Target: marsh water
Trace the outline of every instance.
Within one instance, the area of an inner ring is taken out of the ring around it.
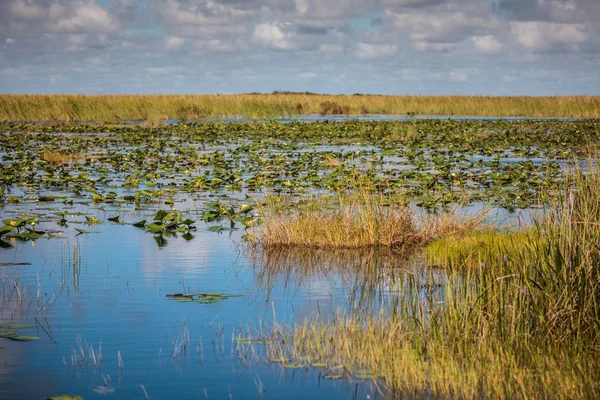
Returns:
[[[13,339],[0,338],[0,399],[38,399],[67,393],[85,398],[180,398],[383,398],[386,394],[373,379],[324,379],[324,369],[307,364],[299,369],[270,361],[260,340],[264,327],[274,323],[291,325],[309,318],[334,318],[337,313],[364,315],[392,309],[409,294],[428,304],[443,302],[444,272],[427,266],[418,255],[397,254],[384,251],[267,250],[247,241],[259,216],[257,204],[264,198],[316,196],[335,191],[347,180],[360,178],[377,188],[384,184],[409,196],[414,206],[430,210],[468,195],[466,211],[477,212],[496,199],[500,205],[490,218],[512,227],[529,221],[538,193],[528,189],[533,185],[556,185],[567,158],[576,152],[580,142],[572,144],[573,152],[557,151],[552,142],[512,139],[496,126],[477,125],[479,142],[452,133],[453,125],[435,137],[424,140],[382,142],[372,133],[379,125],[315,125],[313,129],[330,129],[329,135],[306,136],[303,125],[291,125],[292,133],[277,125],[264,128],[231,125],[239,132],[230,137],[228,125],[122,131],[51,128],[41,133],[38,128],[8,127],[2,137],[2,171],[5,202],[0,203],[0,215],[5,227],[21,224],[23,228],[0,238],[1,301],[0,329]],[[152,221],[159,210],[182,214],[196,229],[181,221],[176,231],[159,230],[151,224],[131,225],[143,220]],[[63,150],[80,157],[56,164],[44,159],[44,149]],[[168,295],[202,292],[209,301],[178,301]],[[521,133],[535,129],[545,135],[548,126],[519,126]],[[471,135],[472,125],[458,130]],[[409,125],[409,136],[421,131]],[[488,195],[498,185],[501,195]],[[244,211],[243,203],[249,203],[254,211]],[[397,134],[396,126],[383,126]]]
[[[366,382],[329,381],[321,378],[319,369],[290,370],[258,358],[232,338],[249,336],[246,330],[274,320],[291,320],[318,313],[330,314],[340,308],[352,307],[353,277],[324,272],[310,276],[294,273],[264,271],[264,257],[259,260],[240,249],[240,235],[198,231],[192,243],[180,238],[169,238],[169,243],[160,247],[153,236],[134,227],[103,224],[93,228],[99,233],[74,236],[65,233],[63,240],[41,240],[25,243],[15,243],[15,248],[2,251],[1,262],[28,263],[32,265],[2,267],[3,294],[2,321],[13,323],[34,323],[35,327],[21,330],[40,337],[40,341],[3,343],[0,370],[0,398],[36,399],[63,393],[78,394],[85,398],[144,398],[143,385],[150,398],[171,398],[175,392],[178,398],[304,398],[310,396],[376,398],[378,392]],[[183,303],[170,300],[165,295],[179,292],[217,292],[242,295],[211,304]],[[187,347],[176,354],[182,335],[190,335]],[[90,345],[97,353],[100,349],[104,360],[91,360]],[[22,299],[18,299],[13,285],[17,281]],[[383,291],[393,292],[393,288],[382,282]],[[363,308],[373,305],[372,295]],[[254,351],[261,352],[261,346],[256,344]],[[120,369],[118,351],[123,361]]]

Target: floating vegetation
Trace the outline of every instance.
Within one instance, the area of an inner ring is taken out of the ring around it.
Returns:
[[[135,226],[140,228],[145,227],[148,232],[154,233],[175,232],[186,233],[196,228],[192,225],[196,222],[190,219],[184,219],[183,214],[181,213],[160,210],[154,215],[153,222],[146,224],[145,220],[132,224]]]
[[[18,330],[26,329],[35,327],[35,325],[21,324],[4,324],[0,323],[0,338],[9,339],[7,340],[22,342],[27,342],[36,341],[40,339],[39,337],[35,336],[27,335],[23,335],[18,332]]]
[[[270,339],[260,338],[255,339],[251,338],[241,337],[236,337],[235,340],[236,343],[245,345],[256,344],[260,344],[264,345],[268,343]]]
[[[2,262],[1,264],[0,262],[0,266],[24,266],[31,265],[31,263],[23,262]]]
[[[283,368],[290,369],[295,369],[306,368],[308,367],[304,364],[294,363],[285,363],[284,365],[283,363]]]
[[[403,217],[401,208],[393,209],[394,204],[415,207],[431,213],[446,213],[454,207],[487,204],[512,211],[546,205],[559,195],[570,161],[587,153],[590,147],[599,143],[599,120],[561,121],[468,121],[412,120],[408,121],[386,121],[223,123],[184,123],[154,127],[123,125],[48,125],[17,123],[3,124],[0,139],[0,202],[4,202],[3,214],[10,215],[0,227],[1,246],[10,249],[12,239],[24,241],[59,238],[64,233],[83,233],[72,224],[98,225],[105,222],[142,228],[153,234],[159,246],[166,246],[168,237],[179,236],[192,241],[197,219],[206,223],[208,230],[216,232],[244,229],[247,239],[257,240],[265,208],[277,210],[267,216],[282,215],[287,211],[302,211],[311,199],[328,197],[332,199],[366,191],[383,199],[378,210],[382,215]],[[48,149],[81,156],[67,163],[48,162],[37,149]],[[363,237],[374,234],[367,230]],[[132,221],[133,214],[141,216]]]
[[[185,293],[167,294],[166,296],[168,299],[175,300],[179,302],[191,302],[207,304],[210,303],[214,303],[234,297],[244,297],[240,294],[209,293],[193,292],[195,293]]]

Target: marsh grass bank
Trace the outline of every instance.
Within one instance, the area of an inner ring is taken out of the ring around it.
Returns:
[[[266,247],[304,247],[336,249],[347,248],[384,247],[398,251],[409,251],[443,237],[459,236],[467,232],[473,232],[483,229],[486,221],[486,209],[472,215],[461,213],[457,205],[448,211],[431,214],[417,211],[400,198],[394,200],[392,196],[374,193],[367,189],[358,187],[353,191],[339,194],[332,199],[328,196],[309,200],[301,207],[279,207],[267,206],[263,208],[259,237],[260,244]]]
[[[0,99],[0,121],[38,121],[42,122],[65,121],[87,121],[110,122],[133,120],[144,120],[156,126],[161,120],[195,120],[239,117],[252,118],[276,118],[315,114],[327,115],[336,114],[427,115],[456,116],[524,117],[551,118],[555,117],[570,118],[600,118],[600,96],[512,97],[458,96],[321,95],[315,94],[246,94],[224,95],[15,95],[1,94]]]
[[[550,208],[546,216],[523,231],[510,233],[495,231],[444,239],[441,246],[433,251],[436,261],[449,267],[446,284],[439,288],[443,301],[432,301],[422,295],[423,287],[414,279],[407,280],[391,308],[382,308],[380,314],[341,313],[332,320],[319,315],[292,326],[274,324],[268,349],[268,359],[323,368],[325,377],[381,380],[388,393],[400,397],[515,398],[597,398],[600,394],[600,279],[600,171],[592,165],[586,171],[578,170],[566,177],[564,193]],[[455,244],[469,253],[458,253]]]

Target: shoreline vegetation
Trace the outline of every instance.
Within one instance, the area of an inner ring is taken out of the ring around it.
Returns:
[[[308,115],[401,115],[503,117],[559,118],[600,118],[600,96],[553,96],[539,97],[517,96],[429,96],[389,95],[326,95],[310,93],[274,92],[270,94],[251,93],[247,94],[183,95],[73,95],[66,94],[46,95],[24,95],[0,94],[0,122],[49,122],[94,121],[100,123],[111,123],[127,121],[145,121],[157,123],[166,120],[194,120],[231,118],[270,119]]]
[[[381,379],[382,387],[389,397],[476,398],[597,398],[600,393],[598,360],[600,337],[600,282],[598,278],[600,255],[600,173],[595,163],[585,170],[577,170],[566,178],[564,193],[550,207],[546,216],[520,231],[506,232],[497,231],[457,235],[442,239],[443,244],[432,250],[437,262],[448,271],[447,281],[441,286],[423,285],[408,270],[407,279],[391,309],[383,306],[380,311],[367,315],[340,312],[331,318],[319,314],[295,324],[277,323],[261,334],[267,346],[267,358],[272,362],[281,362],[284,368],[315,367],[323,368],[325,378]],[[430,296],[437,290],[442,301],[433,301]]]

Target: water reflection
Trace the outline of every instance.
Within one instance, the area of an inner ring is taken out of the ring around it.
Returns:
[[[267,300],[276,292],[282,291],[293,292],[311,292],[316,298],[329,298],[333,292],[339,305],[350,312],[371,312],[387,308],[392,309],[408,299],[418,298],[421,304],[442,302],[443,291],[439,289],[447,283],[446,272],[425,266],[420,253],[414,252],[399,253],[388,249],[338,250],[331,250],[296,248],[280,248],[274,249],[252,248],[249,255],[254,261],[256,291],[264,294]]]

